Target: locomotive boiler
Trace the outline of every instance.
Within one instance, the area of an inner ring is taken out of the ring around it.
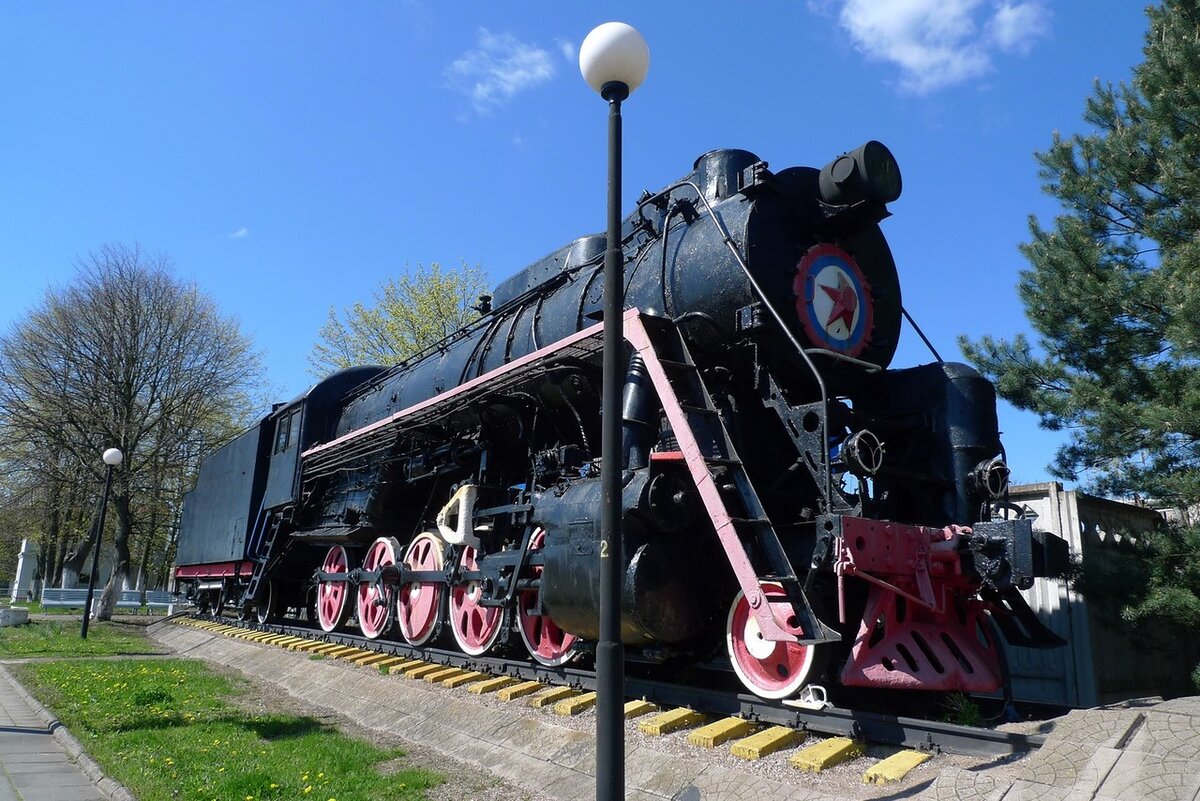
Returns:
[[[1062,548],[1023,519],[1002,517],[1008,478],[998,434],[993,386],[966,365],[942,362],[891,370],[904,312],[896,265],[879,225],[902,190],[899,167],[884,145],[872,141],[824,166],[776,170],[742,149],[707,152],[680,181],[642,198],[623,224],[625,379],[621,409],[624,567],[622,635],[630,659],[671,669],[697,664],[726,666],[750,691],[767,698],[789,698],[814,683],[930,690],[991,691],[1003,684],[1002,638],[1021,645],[1057,645],[1019,594],[1057,566]],[[397,638],[417,647],[448,643],[471,656],[518,651],[547,666],[587,657],[598,634],[601,313],[604,234],[575,239],[497,286],[479,320],[395,366],[360,366],[328,377],[210,457],[185,503],[176,578],[202,608],[271,617],[303,614],[326,630],[354,627],[370,638]]]

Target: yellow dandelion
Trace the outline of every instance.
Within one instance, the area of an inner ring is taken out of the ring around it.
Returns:
[[[313,789],[311,785],[310,785],[303,787],[303,794],[307,795],[311,793]]]

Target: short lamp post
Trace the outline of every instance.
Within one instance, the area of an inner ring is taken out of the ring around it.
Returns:
[[[583,79],[609,103],[608,158],[607,235],[604,268],[601,471],[602,494],[599,593],[599,640],[596,653],[597,685],[597,754],[596,797],[598,801],[620,801],[624,796],[624,653],[621,641],[621,601],[624,570],[622,527],[622,435],[621,424],[624,283],[621,235],[621,104],[646,78],[650,56],[644,38],[626,23],[609,22],[592,29],[580,47],[579,60]]]
[[[102,455],[102,460],[106,466],[105,483],[100,507],[96,524],[93,546],[93,559],[81,629],[81,638],[87,638],[95,585],[96,576],[99,570],[99,558],[102,532],[105,522],[107,503],[111,485],[113,469],[123,461],[123,452],[116,448],[108,448]]]

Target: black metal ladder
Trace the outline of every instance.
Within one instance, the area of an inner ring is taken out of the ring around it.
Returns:
[[[260,514],[260,527],[255,527],[263,531],[261,541],[258,545],[257,554],[250,554],[255,560],[255,567],[245,593],[243,603],[250,603],[256,600],[260,585],[267,571],[274,561],[275,553],[275,544],[283,524],[283,515],[279,513],[269,513],[263,510]]]

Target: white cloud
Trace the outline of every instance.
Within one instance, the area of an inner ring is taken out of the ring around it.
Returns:
[[[993,68],[992,56],[997,51],[1028,52],[1034,41],[1048,31],[1049,15],[1042,0],[843,0],[839,21],[858,49],[869,57],[897,65],[900,69],[900,85],[905,90],[923,94],[981,76]]]
[[[227,238],[232,239],[241,239],[246,238],[249,234],[249,229],[244,226],[227,235]]]
[[[989,32],[992,39],[1001,50],[1008,51],[1015,51],[1023,54],[1029,52],[1035,40],[1045,34],[1049,27],[1049,12],[1037,2],[1010,3],[1005,2],[998,9],[989,24]]]
[[[557,73],[554,60],[550,52],[534,45],[524,43],[507,33],[495,34],[484,28],[479,28],[476,48],[465,53],[447,66],[445,73],[450,85],[470,98],[477,112],[483,114],[504,103],[520,92],[550,80]]]
[[[565,60],[571,63],[576,63],[577,59],[577,50],[575,44],[569,41],[557,38],[556,43]]]

